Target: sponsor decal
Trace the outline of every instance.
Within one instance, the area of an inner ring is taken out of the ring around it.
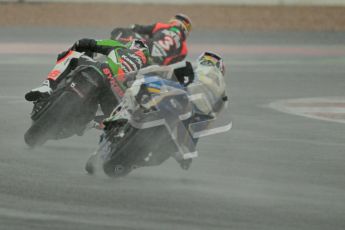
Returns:
[[[121,58],[121,64],[123,64],[126,68],[127,72],[132,72],[137,70],[138,68],[136,64],[127,56],[126,55],[122,55]]]
[[[147,59],[145,55],[142,51],[136,51],[135,53],[141,60],[143,64],[146,64],[147,63]]]
[[[134,59],[139,65],[140,67],[143,66],[143,61],[142,60],[138,55],[134,54],[127,54]]]
[[[103,74],[105,74],[106,75],[108,80],[110,83],[111,87],[115,93],[121,97],[125,96],[124,95],[124,91],[121,88],[116,80],[113,76],[109,68],[103,68],[102,70]]]
[[[59,70],[55,69],[51,71],[48,75],[48,79],[55,80],[56,80],[56,77],[57,79],[59,75],[60,77],[61,71]]]
[[[180,36],[180,34],[173,30],[165,30],[161,32],[166,35],[164,39],[165,40],[167,40],[167,36],[171,38],[169,39],[168,40],[172,39],[174,42],[176,50],[177,49],[181,47]]]
[[[162,39],[163,40],[158,41],[159,45],[166,51],[169,51],[174,44],[174,41],[172,37],[166,36]]]

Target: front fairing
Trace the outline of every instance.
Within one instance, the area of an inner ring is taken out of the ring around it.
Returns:
[[[226,87],[225,78],[219,69],[213,66],[197,65],[195,68],[195,80],[192,84],[188,86],[188,91],[192,102],[195,106],[195,115],[189,124],[188,128],[193,138],[198,138],[229,131],[232,127],[232,113],[230,105],[230,99]]]

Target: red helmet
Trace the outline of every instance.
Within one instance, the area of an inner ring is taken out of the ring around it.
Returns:
[[[178,14],[174,16],[170,21],[171,22],[176,22],[180,24],[183,28],[186,35],[188,35],[192,29],[192,23],[190,19],[187,15],[183,14]]]

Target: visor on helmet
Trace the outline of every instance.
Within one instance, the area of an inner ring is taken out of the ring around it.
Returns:
[[[130,43],[129,41],[129,46],[128,44],[129,49],[137,49],[141,50],[144,49],[148,49],[148,46],[141,40],[137,39],[133,39]]]
[[[175,17],[171,19],[170,22],[175,21],[177,21],[180,25],[181,23],[181,25],[185,31],[185,34],[188,35],[192,29],[192,25],[191,21],[188,16],[187,16],[183,14],[178,14],[174,16]]]
[[[224,77],[225,73],[225,69],[224,65],[223,60],[219,55],[212,52],[205,52],[199,56],[198,60],[199,64],[204,65],[210,66],[214,66],[218,68],[221,72]]]

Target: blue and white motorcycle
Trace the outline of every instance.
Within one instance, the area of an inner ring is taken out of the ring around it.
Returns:
[[[127,77],[128,81],[132,81],[124,96],[123,100],[103,123],[105,127],[100,138],[99,147],[86,163],[85,169],[90,174],[94,173],[99,160],[104,172],[111,177],[121,177],[140,167],[158,165],[171,157],[175,158],[183,169],[188,169],[193,158],[197,157],[196,145],[200,137],[231,130],[231,121],[218,121],[220,112],[227,106],[227,100],[223,75],[218,69],[208,65],[197,65],[193,67],[187,62],[186,66],[182,67],[170,66],[152,66],[141,70]],[[208,83],[218,81],[217,86],[211,86],[217,89],[217,99],[211,95],[211,90],[201,81],[203,77],[207,77]],[[208,95],[204,94],[207,90]]]

